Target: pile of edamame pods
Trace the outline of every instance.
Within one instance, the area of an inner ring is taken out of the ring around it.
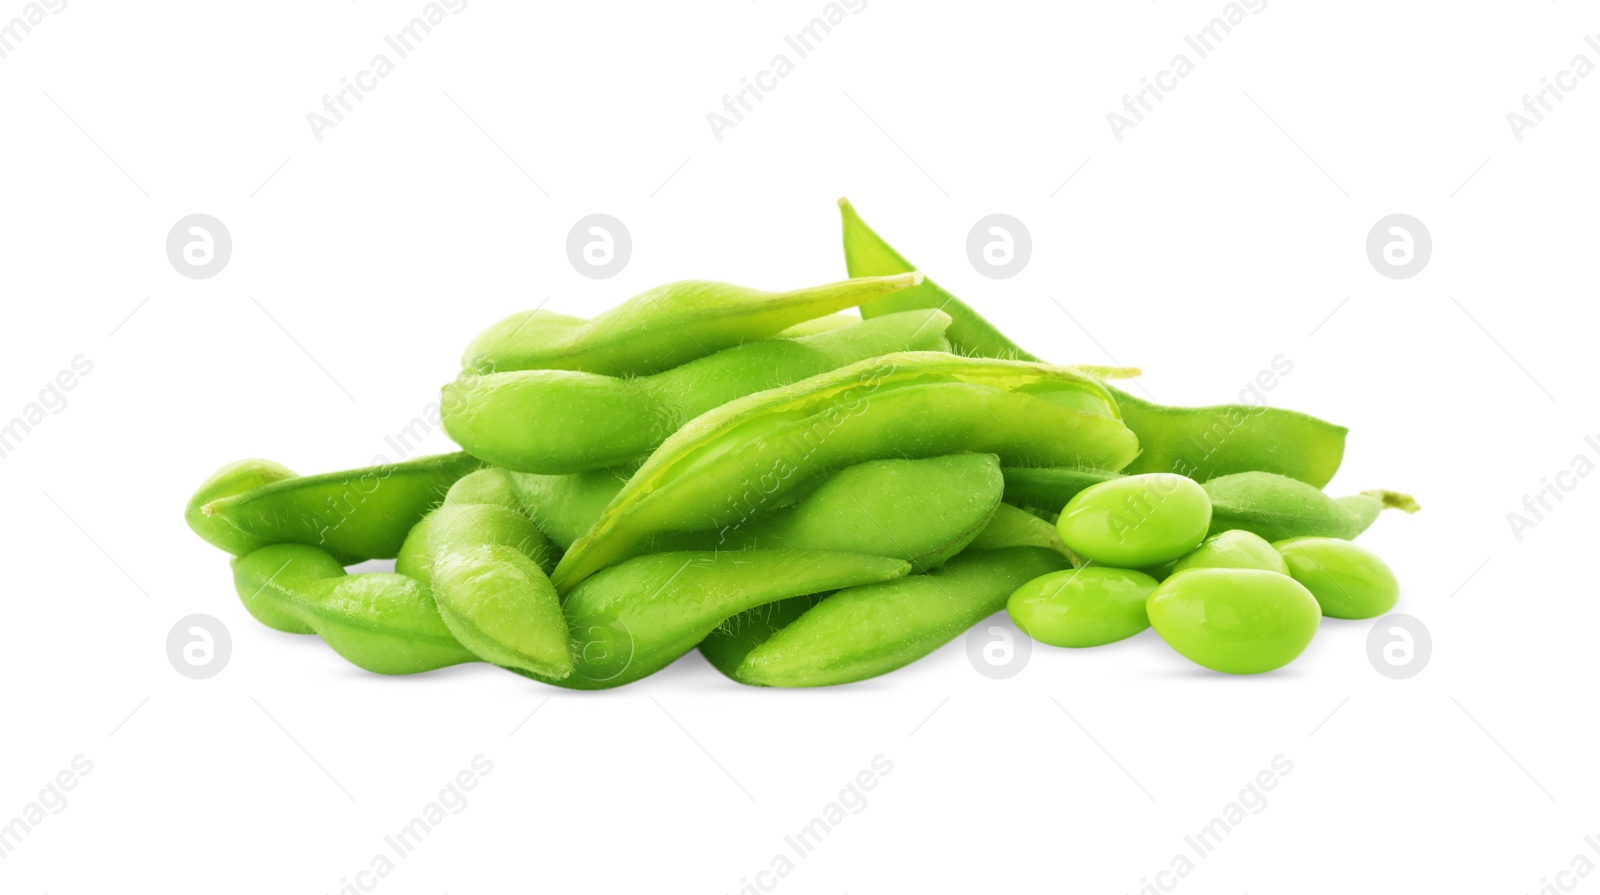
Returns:
[[[481,660],[556,686],[596,690],[639,681],[696,648],[725,675],[744,684],[789,687],[841,684],[880,675],[916,661],[1002,608],[1036,641],[1072,649],[1112,643],[1151,627],[1184,658],[1217,671],[1254,674],[1283,666],[1303,652],[1324,618],[1370,618],[1388,612],[1399,595],[1395,577],[1377,557],[1350,542],[1390,507],[1416,511],[1411,497],[1381,490],[1334,498],[1322,491],[1343,459],[1346,429],[1301,413],[1264,406],[1166,407],[1136,398],[1108,383],[1137,371],[1043,363],[918,271],[841,201],[848,280],[789,292],[764,292],[716,282],[684,281],[653,288],[590,320],[539,310],[514,314],[487,329],[466,348],[461,375],[443,389],[442,424],[463,452],[307,477],[267,460],[236,461],[207,478],[187,505],[186,520],[201,537],[231,554],[236,592],[254,618],[279,631],[316,634],[348,661],[376,673],[405,674]],[[394,572],[346,573],[346,565],[393,557]]]

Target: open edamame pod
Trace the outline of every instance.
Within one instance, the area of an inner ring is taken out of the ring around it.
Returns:
[[[456,484],[441,507],[425,519],[428,553],[431,558],[428,579],[438,613],[457,641],[483,660],[559,679],[571,674],[567,628],[558,597],[546,574],[554,563],[554,547],[516,506],[516,500],[500,469],[479,470]]]
[[[917,285],[894,294],[863,303],[860,310],[864,319],[913,309],[937,308],[948,314],[952,319],[947,335],[954,350],[963,355],[1032,361],[1040,360],[1012,341],[963,301],[941,288],[929,278]],[[839,198],[838,203],[841,214],[843,242],[847,270],[852,277],[875,276],[913,271],[917,269],[864,222],[847,199]]]
[[[876,458],[925,457],[964,451],[988,452],[1017,465],[1073,465],[1116,469],[1127,464],[1138,450],[1135,437],[1120,421],[1103,385],[1072,370],[1030,363],[959,357],[940,353],[902,353],[877,358],[728,403],[695,419],[664,442],[620,491],[588,533],[575,542],[551,576],[562,593],[632,550],[636,543],[654,533],[724,527],[739,516],[741,503],[758,495],[779,496],[812,475]]]
[[[725,283],[705,281],[680,281],[659,286],[640,294],[588,321],[539,309],[515,313],[485,330],[468,346],[462,361],[463,369],[478,373],[539,369],[572,370],[615,376],[637,376],[655,373],[745,342],[769,338],[787,328],[920,283],[923,277],[914,271],[889,276],[860,278],[785,292],[768,292]]]
[[[583,582],[568,595],[565,608],[572,630],[574,675],[554,683],[580,689],[600,689],[630,683],[658,671],[700,643],[726,619],[757,606],[788,598],[899,578],[909,570],[909,564],[886,558],[843,552],[753,549],[740,551],[664,553],[640,557],[607,569]]]
[[[443,388],[443,425],[452,438],[470,453],[504,468],[531,473],[564,474],[611,466],[648,453],[690,419],[736,398],[796,381],[869,358],[900,351],[947,350],[944,332],[951,319],[938,309],[895,314],[808,336],[745,343],[649,376],[627,378],[567,370],[523,370],[464,376]]]
[[[298,544],[273,544],[232,560],[235,586],[248,612],[268,626],[293,633],[316,633],[343,658],[366,670],[386,674],[410,674],[475,660],[477,656],[457,642],[441,619],[425,587],[408,576],[391,573],[347,574],[337,559],[319,548]]]
[[[285,476],[288,470],[265,461],[248,461],[226,467],[204,483],[185,514],[191,526],[203,539],[236,555],[267,544],[292,543],[320,547],[344,564],[395,556],[409,531],[458,479],[484,464],[466,453],[453,453],[358,469],[308,476]]]

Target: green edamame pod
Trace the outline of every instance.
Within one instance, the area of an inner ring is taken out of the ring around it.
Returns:
[[[243,555],[268,545],[272,541],[253,536],[227,523],[225,519],[213,519],[203,509],[216,500],[244,493],[275,482],[297,478],[297,474],[280,464],[265,459],[246,459],[227,464],[207,478],[197,489],[186,506],[185,519],[190,528],[208,542],[234,555]]]
[[[1250,471],[1263,471],[1288,476],[1321,488],[1330,481],[1342,462],[1347,429],[1302,413],[1261,405],[1222,405],[1203,407],[1171,407],[1151,403],[1108,386],[1126,423],[1139,439],[1141,455],[1124,470],[1127,474],[1174,472],[1202,482],[1221,476]]]
[[[1337,500],[1303,482],[1266,472],[1249,472],[1220,477],[1202,484],[1214,504],[1210,534],[1232,529],[1246,530],[1270,541],[1306,536],[1331,537],[1350,540],[1366,529],[1382,509],[1393,507],[1413,514],[1420,507],[1410,496],[1389,491],[1373,491]]]
[[[997,457],[992,454],[957,454],[918,460],[895,459],[863,462],[832,474],[794,504],[763,513],[764,507],[745,507],[741,518],[718,530],[666,533],[644,541],[645,552],[759,548],[825,550],[863,553],[909,561],[916,572],[926,571],[961,551],[989,525],[999,505],[1003,486]]]
[[[202,538],[231,552],[267,544],[294,543],[323,548],[343,564],[395,556],[409,531],[458,479],[484,464],[463,452],[312,476],[279,477],[243,491],[218,485],[218,477],[246,480],[263,474],[260,470],[234,463],[206,482],[201,491],[221,489],[230,492],[206,501],[188,515],[191,526]]]
[[[1012,547],[989,550],[967,550],[933,572],[886,583],[845,589],[829,596],[749,652],[733,674],[737,680],[751,685],[793,687],[824,686],[854,682],[887,673],[922,658],[983,619],[1003,609],[1011,593],[1028,581],[1069,565],[1058,552],[1036,547]]]
[[[826,595],[815,594],[781,600],[751,609],[727,619],[700,643],[698,649],[713,666],[727,677],[733,678],[738,668],[748,654],[824,599]]]
[[[1118,419],[1102,385],[1074,371],[1035,364],[926,353],[902,353],[866,361],[787,386],[739,399],[698,417],[664,442],[622,489],[589,531],[574,543],[551,577],[562,592],[629,552],[638,541],[655,533],[723,527],[737,517],[739,504],[754,495],[780,495],[811,475],[869,460],[890,457],[923,457],[967,451],[994,453],[1014,464],[1097,466],[1112,470],[1128,463],[1137,449],[1136,440]]]
[[[937,309],[892,315],[799,338],[761,341],[735,346],[650,376],[626,378],[565,370],[524,370],[465,376],[444,387],[443,424],[450,436],[470,453],[504,468],[531,473],[564,474],[611,466],[648,453],[691,418],[737,398],[790,383],[872,357],[899,351],[948,349],[943,333],[950,319]]]
[[[1014,504],[1037,507],[1058,513],[1078,493],[1093,485],[1119,477],[1119,473],[1100,470],[1063,467],[1005,467],[1002,471],[1005,481],[1005,500]]]
[[[914,286],[922,280],[920,273],[910,272],[882,277],[860,278],[786,292],[767,292],[725,283],[702,281],[679,281],[652,288],[588,321],[537,309],[514,314],[487,329],[468,346],[461,364],[468,372],[484,373],[539,369],[572,370],[615,376],[635,376],[652,374],[742,343],[769,338],[792,325],[856,306],[864,301]]]
[[[1058,530],[1053,523],[1025,510],[1003,503],[998,506],[990,522],[968,546],[969,550],[995,549],[1024,546],[1041,547],[1058,553],[1076,566],[1083,565],[1083,560],[1066,547],[1060,539]]]
[[[914,309],[938,308],[953,318],[946,334],[954,350],[963,355],[1032,361],[1040,360],[1016,344],[969,306],[928,279],[923,279],[920,284],[894,294],[863,303],[860,309],[864,319]],[[917,268],[905,259],[862,220],[848,200],[841,198],[838,202],[841,214],[844,248],[847,271],[854,277],[883,275],[913,271]]]
[[[1399,509],[1408,514],[1419,512],[1420,506],[1412,496],[1397,492],[1385,490],[1370,490],[1356,494],[1335,498],[1335,502],[1350,516],[1354,530],[1353,537],[1369,528],[1377,519],[1384,509]]]
[[[571,673],[567,628],[558,597],[545,572],[554,562],[554,548],[526,515],[508,505],[516,502],[501,470],[482,470],[457,482],[442,506],[427,518],[427,546],[431,561],[428,578],[440,617],[459,643],[487,662],[561,679]]]
[[[615,467],[566,475],[546,475],[506,471],[506,476],[523,510],[549,539],[564,551],[589,530],[637,469],[638,462]]]
[[[249,612],[270,627],[297,633],[316,633],[343,658],[366,670],[387,674],[409,674],[476,660],[474,654],[460,645],[446,628],[424,586],[407,576],[391,573],[347,574],[336,558],[316,547],[297,544],[273,544],[232,560],[236,589]]]
[[[664,553],[635,558],[590,577],[569,594],[565,608],[574,636],[573,662],[576,673],[558,684],[583,689],[600,689],[631,683],[659,670],[693,648],[726,619],[757,606],[792,597],[896,579],[909,571],[909,564],[887,558],[842,552],[756,549],[743,551]]]

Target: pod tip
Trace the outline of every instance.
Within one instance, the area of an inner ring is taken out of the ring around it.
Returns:
[[[842,196],[837,199],[837,205],[842,209],[848,209],[852,207],[847,197]]]
[[[926,278],[920,270],[910,272],[911,282],[912,287],[922,285]]]

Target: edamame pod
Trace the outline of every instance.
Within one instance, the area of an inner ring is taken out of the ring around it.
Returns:
[[[450,436],[470,453],[503,468],[531,473],[564,474],[611,466],[648,453],[691,418],[736,398],[796,381],[872,357],[899,351],[947,350],[944,332],[950,318],[938,309],[895,314],[802,337],[754,342],[732,347],[650,376],[626,378],[566,370],[524,370],[465,376],[444,387],[443,424]]]
[[[834,473],[790,506],[764,512],[764,507],[744,507],[745,516],[718,530],[668,533],[647,540],[648,552],[690,550],[769,548],[843,551],[869,554],[909,561],[916,572],[926,571],[961,551],[990,525],[1000,501],[1003,484],[996,455],[973,453],[914,460],[895,459],[864,462]]]
[[[638,461],[609,468],[565,475],[546,475],[506,471],[506,476],[523,510],[549,539],[563,550],[569,549],[575,541],[588,531],[638,468]]]
[[[956,353],[972,356],[1035,361],[1040,360],[1016,344],[969,306],[928,279],[923,279],[919,284],[892,295],[875,299],[861,305],[861,315],[866,318],[914,309],[938,308],[953,318],[946,335]],[[841,214],[844,251],[847,269],[852,277],[886,275],[914,271],[915,267],[903,257],[864,222],[846,198],[838,201]]]
[[[1014,504],[1039,507],[1057,513],[1078,493],[1093,485],[1119,477],[1119,473],[1102,470],[1061,467],[1006,467],[1002,470],[1005,481],[1005,500]]]
[[[208,542],[234,555],[244,555],[273,542],[254,536],[231,525],[223,518],[214,519],[205,512],[205,507],[214,501],[244,493],[275,482],[297,478],[297,474],[278,463],[262,459],[246,459],[227,464],[207,478],[197,489],[186,506],[185,519],[190,528]]]
[[[615,376],[645,376],[745,342],[766,339],[795,324],[840,311],[876,297],[909,288],[923,281],[920,273],[908,272],[890,276],[860,278],[786,292],[768,292],[720,282],[680,281],[652,288],[588,321],[537,309],[513,314],[484,331],[468,347],[461,363],[466,371],[485,373],[538,369],[573,370]]]
[[[1139,439],[1141,455],[1125,469],[1125,473],[1174,472],[1202,482],[1225,475],[1260,470],[1287,476],[1320,488],[1329,482],[1341,464],[1348,429],[1302,413],[1261,405],[1222,405],[1202,407],[1174,407],[1155,404],[1108,386],[1126,423]]]
[[[824,686],[854,682],[893,671],[927,655],[983,619],[1003,609],[1010,594],[1029,580],[1066,567],[1068,561],[1057,552],[1037,547],[1012,547],[989,550],[967,550],[933,572],[887,583],[844,589],[828,597],[749,652],[733,674],[737,680],[751,685],[793,687]]]
[[[964,451],[993,452],[1010,463],[1120,468],[1137,452],[1137,442],[1119,419],[1101,384],[1074,371],[1037,364],[951,356],[938,353],[902,353],[866,361],[787,386],[739,399],[698,417],[664,442],[622,489],[589,531],[574,543],[551,577],[563,593],[632,549],[638,541],[654,533],[722,527],[736,517],[740,503],[754,495],[781,495],[809,476],[859,462],[893,456],[925,457]]]
[[[575,674],[559,684],[584,690],[624,685],[656,672],[696,646],[723,621],[749,609],[783,599],[898,578],[910,570],[907,563],[885,558],[842,552],[756,549],[742,551],[665,553],[640,557],[610,568],[584,581],[568,595],[565,608],[573,633]]]
[[[699,644],[698,649],[713,666],[727,677],[734,678],[738,668],[748,654],[820,602],[826,595],[814,594],[782,600],[754,608],[727,619]]]
[[[1367,492],[1355,499],[1333,499],[1317,488],[1298,480],[1263,472],[1246,472],[1212,479],[1202,485],[1210,497],[1213,507],[1211,534],[1230,529],[1246,530],[1271,541],[1304,536],[1332,537],[1350,540],[1367,528],[1383,508],[1392,507],[1414,514],[1419,507],[1408,495],[1385,491]],[[1353,513],[1346,507],[1355,507],[1360,513]]]
[[[560,603],[545,571],[554,564],[554,548],[523,513],[511,507],[516,502],[501,470],[482,470],[461,480],[448,494],[443,505],[425,520],[431,561],[428,578],[439,615],[458,642],[486,661],[559,679],[572,673],[568,652],[568,634]]]
[[[1383,509],[1394,508],[1413,514],[1420,508],[1411,496],[1391,491],[1369,491],[1336,499],[1300,480],[1269,472],[1246,472],[1217,477],[1201,484],[1211,499],[1213,510],[1209,536],[1228,530],[1245,530],[1270,540],[1299,536],[1321,536],[1351,539],[1369,527]],[[1093,485],[1119,478],[1124,474],[1077,468],[1027,468],[1006,466],[1001,470],[1006,480],[1006,501],[1057,511],[1080,492]]]
[[[316,633],[343,658],[364,669],[382,674],[409,674],[476,660],[474,654],[458,643],[446,627],[423,585],[404,575],[389,573],[347,574],[336,558],[317,547],[295,544],[272,544],[231,561],[238,595],[251,614],[269,626],[294,633]]]
[[[314,476],[278,477],[242,491],[220,484],[219,479],[233,478],[243,482],[288,471],[262,471],[263,461],[245,461],[256,466],[233,464],[209,479],[195,499],[212,490],[221,494],[185,514],[196,533],[209,542],[233,553],[268,544],[291,543],[320,547],[344,564],[395,556],[410,530],[458,479],[484,464],[466,453],[455,453]]]
[[[1349,514],[1356,534],[1363,532],[1374,523],[1384,509],[1399,509],[1408,514],[1413,514],[1419,511],[1420,507],[1416,500],[1410,495],[1388,490],[1371,490],[1336,498],[1335,502]]]

